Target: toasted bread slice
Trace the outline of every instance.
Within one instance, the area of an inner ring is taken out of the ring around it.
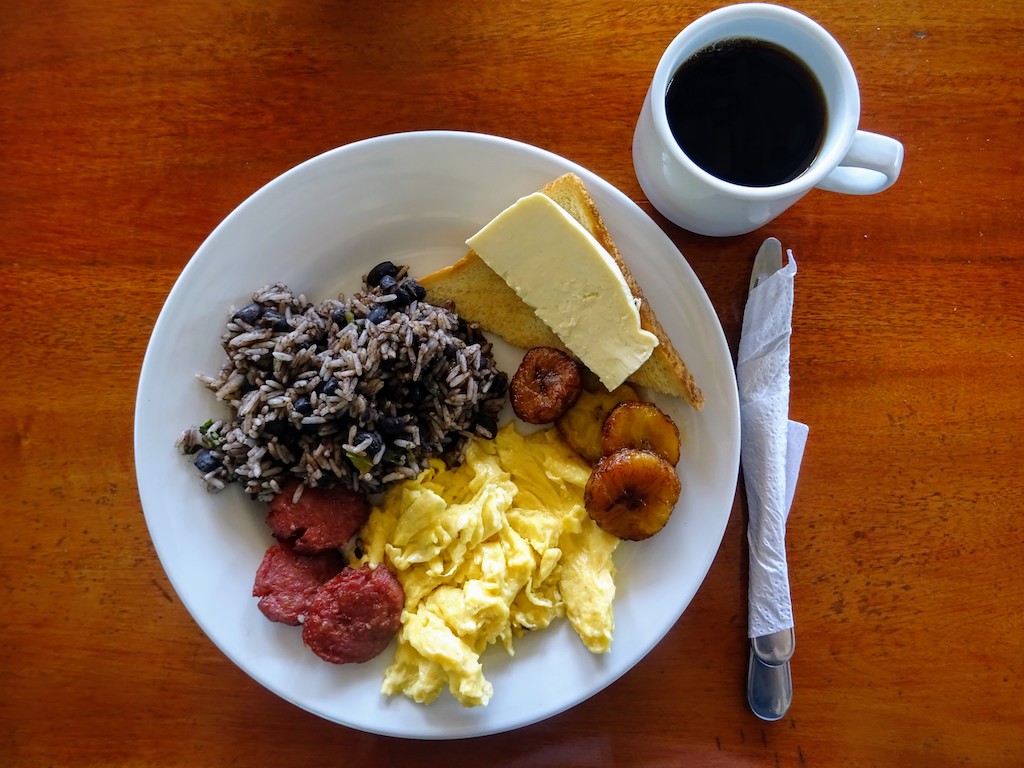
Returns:
[[[492,270],[471,250],[464,258],[419,280],[428,293],[428,300],[436,304],[452,301],[461,317],[519,347],[551,346],[565,350],[565,345],[500,276]],[[659,322],[642,291],[623,260],[582,180],[574,174],[568,173],[547,184],[541,191],[565,210],[595,237],[616,262],[634,296],[640,300],[640,326],[657,336],[659,342],[650,357],[628,380],[632,383],[684,399],[700,411],[704,400],[701,390]]]

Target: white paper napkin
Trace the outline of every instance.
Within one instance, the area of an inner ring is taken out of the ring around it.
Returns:
[[[786,524],[809,428],[788,418],[790,343],[794,277],[798,268],[790,251],[788,264],[759,283],[750,293],[745,310],[738,353],[737,374],[741,415],[741,457],[748,503],[749,589],[748,637],[765,635],[794,626],[785,547]]]

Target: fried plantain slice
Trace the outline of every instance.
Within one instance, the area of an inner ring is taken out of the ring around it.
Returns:
[[[635,389],[628,384],[624,384],[609,393],[602,385],[592,391],[585,387],[578,400],[567,412],[556,421],[558,431],[575,452],[591,465],[595,464],[604,452],[602,448],[602,428],[607,416],[619,403],[638,400],[639,396]]]
[[[649,538],[664,527],[672,513],[681,493],[681,483],[672,466],[665,459],[650,451],[632,448],[622,448],[599,459],[585,487],[584,504],[591,518],[604,530],[621,539],[637,541]]]
[[[608,455],[621,448],[635,448],[647,450],[657,454],[674,466],[678,463],[680,456],[680,435],[678,427],[673,420],[653,403],[644,401],[627,401],[619,404],[610,411],[604,422],[602,429],[602,455]]]
[[[582,391],[582,379],[580,363],[566,353],[553,347],[535,347],[527,352],[510,383],[509,395],[513,410],[520,419],[530,424],[548,424],[559,418],[576,403]]]

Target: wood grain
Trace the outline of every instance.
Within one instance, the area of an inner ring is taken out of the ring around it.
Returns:
[[[807,0],[798,6],[838,36],[862,82],[862,128],[896,136],[907,147],[902,179],[881,196],[858,198],[815,192],[763,231],[723,241],[685,233],[662,219],[645,200],[632,170],[629,142],[642,97],[662,49],[689,20],[722,3],[630,3],[306,2],[15,2],[0,14],[0,281],[5,290],[3,360],[9,394],[0,406],[0,476],[10,490],[0,551],[0,764],[7,766],[223,766],[325,764],[552,766],[877,766],[1012,765],[1024,754],[1024,529],[1020,509],[1024,376],[1022,136],[1024,7],[1012,0],[947,3]],[[198,629],[173,591],[150,544],[135,484],[132,425],[136,382],[152,324],[183,265],[214,226],[253,191],[300,161],[336,146],[378,134],[431,127],[501,134],[554,151],[602,175],[642,205],[680,247],[707,289],[735,351],[752,255],[766,233],[779,236],[799,261],[792,355],[792,415],[811,428],[788,538],[798,637],[793,708],[783,722],[765,725],[748,712],[744,699],[746,606],[745,500],[741,488],[717,559],[687,613],[645,660],[610,688],[562,715],[519,732],[459,742],[416,742],[370,736],[319,720],[266,691],[231,664]]]

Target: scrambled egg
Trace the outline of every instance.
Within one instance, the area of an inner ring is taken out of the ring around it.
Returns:
[[[583,505],[583,492],[590,470],[552,428],[522,436],[510,423],[491,441],[471,440],[463,465],[449,470],[437,460],[416,479],[394,487],[375,508],[361,534],[367,563],[389,562],[407,594],[394,660],[386,670],[382,692],[389,695],[401,693],[420,703],[432,702],[446,686],[463,706],[487,705],[494,691],[485,676],[480,656],[489,645],[499,644],[512,656],[514,638],[529,630],[545,628],[557,617],[565,616],[591,653],[609,652],[613,629],[612,602],[615,594],[613,552],[619,540],[593,524]]]

